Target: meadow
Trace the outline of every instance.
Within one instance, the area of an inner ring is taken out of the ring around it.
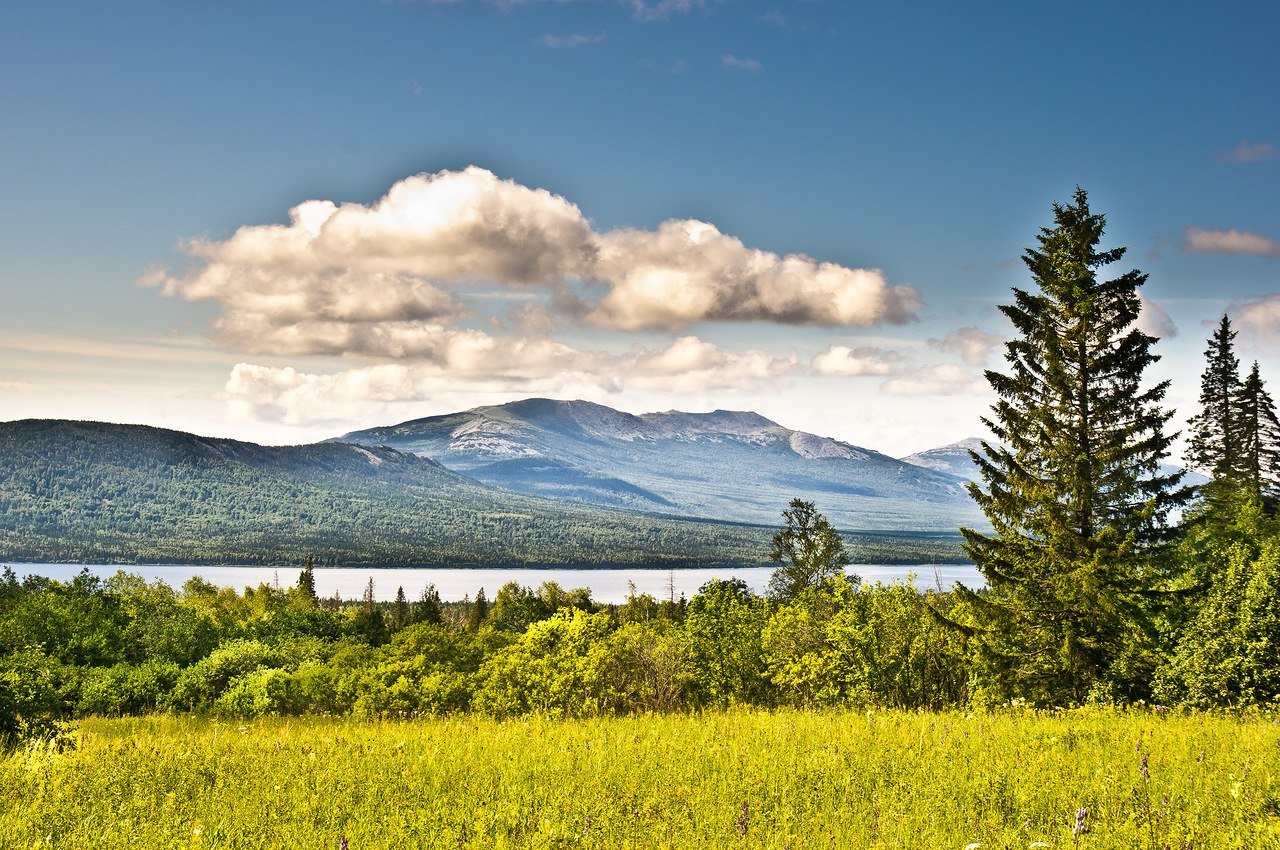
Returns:
[[[85,719],[73,734],[73,747],[30,745],[0,759],[0,844],[8,848],[338,848],[345,837],[348,848],[785,848],[1280,848],[1280,726],[1268,716],[1080,709],[1062,712],[916,713],[901,711],[818,712],[749,710],[583,720],[446,718],[378,722],[348,718],[267,718],[243,722],[168,715],[128,719]]]

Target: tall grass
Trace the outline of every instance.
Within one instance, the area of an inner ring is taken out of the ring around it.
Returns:
[[[1280,728],[1268,719],[1080,710],[1056,715],[756,712],[573,721],[460,719],[371,723],[342,719],[267,720],[241,724],[182,717],[86,721],[74,750],[29,749],[0,760],[0,845],[9,848],[337,848],[344,837],[352,850],[369,848],[758,847],[1053,848],[1191,848],[1280,847]]]

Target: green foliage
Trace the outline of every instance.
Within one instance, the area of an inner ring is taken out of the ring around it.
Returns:
[[[769,676],[785,702],[803,706],[871,705],[918,709],[937,709],[964,704],[968,695],[968,651],[961,636],[934,618],[929,608],[947,604],[933,594],[923,597],[909,584],[879,585],[859,591],[846,580],[839,579],[824,588],[810,590],[796,604],[778,609],[764,631],[763,648]]]
[[[819,587],[830,579],[843,574],[844,568],[850,561],[840,536],[828,520],[817,511],[813,503],[797,498],[791,501],[788,509],[783,511],[784,525],[773,537],[768,557],[772,562],[784,562],[772,575],[769,586],[769,596],[775,600],[786,601],[795,598],[808,589]]]
[[[1177,632],[1175,652],[1156,678],[1157,695],[1163,700],[1196,708],[1260,706],[1280,703],[1280,539],[1275,520],[1265,516],[1258,502],[1236,514],[1233,534],[1221,534],[1196,553],[1210,564],[1205,576],[1207,591],[1193,603],[1186,626]]]
[[[1169,510],[1186,499],[1176,479],[1157,470],[1172,439],[1164,430],[1173,413],[1162,407],[1168,383],[1142,387],[1143,373],[1158,357],[1150,350],[1155,340],[1133,327],[1141,308],[1138,290],[1147,278],[1135,270],[1105,281],[1098,272],[1123,257],[1124,249],[1098,250],[1106,219],[1090,210],[1082,189],[1070,205],[1054,205],[1055,227],[1045,228],[1023,258],[1035,281],[1036,291],[1014,290],[1014,303],[1000,307],[1018,333],[1006,346],[1009,373],[986,373],[998,398],[986,423],[1002,445],[983,444],[983,453],[973,453],[983,481],[970,489],[993,526],[992,535],[965,528],[966,549],[989,585],[985,594],[969,593],[968,630],[977,639],[984,685],[1007,698],[1024,697],[1038,704],[1077,704],[1099,692],[1137,698],[1148,676],[1159,606],[1150,595],[1173,576],[1166,549],[1173,533],[1166,521]]]
[[[684,625],[688,634],[700,700],[710,705],[765,704],[769,701],[769,688],[765,678],[761,636],[769,615],[766,602],[752,593],[742,580],[731,579],[709,581],[690,602]]]
[[[590,614],[580,610],[566,610],[529,627],[521,638],[484,663],[478,675],[482,683],[474,696],[474,706],[479,710],[499,717],[529,714],[557,716],[578,716],[609,712],[615,708],[612,690],[606,687],[607,639],[611,621],[607,614]]]

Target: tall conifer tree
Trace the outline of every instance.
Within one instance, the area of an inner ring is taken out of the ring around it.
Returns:
[[[1280,421],[1277,417],[1274,401],[1266,390],[1260,375],[1258,364],[1255,360],[1250,373],[1243,383],[1239,395],[1238,414],[1241,424],[1242,463],[1243,483],[1250,495],[1270,501],[1280,498]]]
[[[1236,332],[1231,329],[1229,318],[1224,314],[1208,343],[1205,353],[1206,366],[1201,378],[1200,413],[1190,419],[1187,459],[1190,464],[1213,479],[1213,485],[1208,492],[1211,499],[1216,495],[1225,496],[1238,491],[1246,471],[1244,421],[1241,399],[1242,386],[1239,375],[1239,362],[1234,351]]]
[[[972,453],[983,479],[970,490],[994,528],[991,534],[963,528],[966,549],[988,583],[984,594],[961,590],[972,603],[973,627],[995,697],[1023,697],[1045,704],[1079,703],[1098,691],[1115,696],[1145,675],[1142,647],[1150,645],[1152,605],[1149,595],[1166,579],[1164,554],[1173,534],[1167,523],[1168,510],[1187,499],[1176,475],[1163,475],[1158,468],[1173,438],[1164,431],[1173,413],[1162,406],[1168,381],[1144,388],[1141,376],[1158,357],[1151,349],[1156,340],[1133,327],[1141,310],[1138,290],[1147,277],[1135,269],[1112,279],[1101,279],[1099,271],[1122,258],[1125,249],[1099,250],[1106,217],[1090,212],[1085,191],[1078,189],[1071,204],[1053,206],[1055,226],[1041,229],[1037,245],[1022,256],[1037,285],[1032,292],[1014,288],[1014,304],[1000,307],[1018,333],[1005,347],[1009,373],[986,372],[998,398],[985,422],[998,441]]]

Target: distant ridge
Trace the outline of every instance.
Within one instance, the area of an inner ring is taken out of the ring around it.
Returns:
[[[508,490],[576,502],[775,526],[788,501],[797,496],[812,500],[840,529],[861,530],[950,531],[982,521],[962,479],[831,438],[789,429],[755,412],[720,410],[704,413],[673,411],[635,415],[591,402],[533,398],[349,433],[336,440],[368,446],[387,446],[438,460],[443,466]]]
[[[982,439],[971,437],[948,445],[924,451],[901,458],[904,462],[970,480],[979,480],[978,470],[969,453],[971,451],[981,452]]]
[[[955,443],[921,452],[902,458],[904,462],[974,481],[981,481],[977,466],[969,455],[970,450],[981,453],[982,440],[978,438],[968,438]],[[1182,483],[1188,486],[1201,486],[1209,480],[1199,473],[1173,464],[1161,464],[1161,474],[1168,474],[1180,471],[1185,473]]]

